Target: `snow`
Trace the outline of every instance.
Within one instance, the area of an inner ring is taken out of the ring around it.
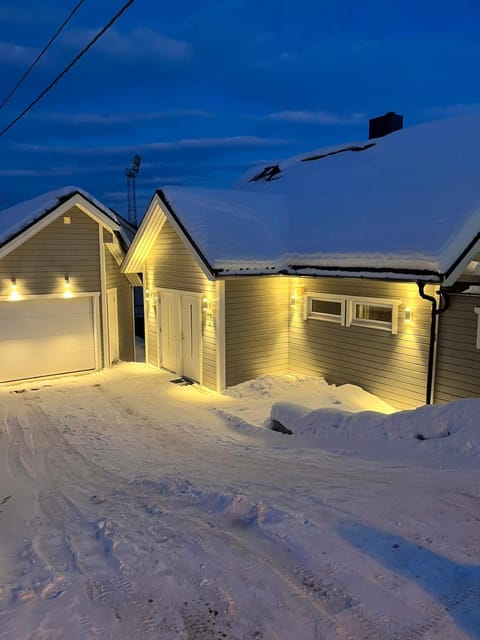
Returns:
[[[0,637],[23,639],[69,639],[262,640],[369,638],[380,640],[422,638],[426,640],[480,638],[479,504],[480,498],[478,400],[397,413],[379,399],[352,385],[333,387],[321,379],[268,376],[239,385],[223,396],[196,385],[181,387],[170,383],[173,376],[140,363],[120,364],[112,370],[0,387]],[[295,432],[291,437],[270,430],[271,410],[284,420],[288,415]],[[417,431],[430,438],[447,430],[459,437],[410,442]]]
[[[0,245],[4,244],[10,239],[44,216],[43,215],[57,206],[66,198],[78,192],[91,202],[101,211],[114,221],[119,222],[114,212],[106,207],[87,192],[75,186],[67,186],[62,188],[42,194],[36,197],[20,203],[12,207],[0,211]]]
[[[303,163],[305,157],[321,154],[322,150],[278,162],[283,172],[270,181],[248,182],[250,174],[233,189],[223,190],[170,187],[164,190],[165,198],[212,267],[234,273],[249,270],[258,272],[288,270],[293,264],[318,272],[348,268],[369,269],[401,269],[407,274],[421,269],[443,275],[480,231],[480,168],[477,161],[477,150],[480,145],[480,116],[467,116],[410,127],[374,141],[374,145],[362,151],[346,151]],[[338,149],[330,148],[322,152],[330,153]]]

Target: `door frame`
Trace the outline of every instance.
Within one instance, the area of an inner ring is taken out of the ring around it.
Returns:
[[[178,304],[178,315],[181,323],[181,296],[188,296],[197,298],[199,302],[199,333],[200,337],[199,352],[200,373],[198,383],[203,387],[203,380],[204,376],[203,371],[203,323],[202,298],[204,294],[199,292],[161,287],[155,287],[155,299],[157,311],[156,317],[157,333],[157,346],[158,362],[159,368],[162,368],[162,357],[161,334],[160,326],[161,322],[161,297],[162,293],[175,294]],[[183,339],[179,339],[180,347],[177,352],[177,368],[176,375],[183,376]]]
[[[107,335],[108,343],[108,367],[111,367],[114,361],[114,358],[112,358],[112,351],[111,328],[111,315],[115,318],[116,334],[116,343],[118,355],[116,359],[117,361],[120,360],[120,345],[119,326],[118,303],[118,291],[117,287],[112,287],[107,289],[107,317],[108,337]],[[115,312],[114,316],[111,313],[110,303],[109,298],[111,293],[115,293]]]

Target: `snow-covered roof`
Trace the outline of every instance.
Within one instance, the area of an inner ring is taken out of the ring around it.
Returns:
[[[479,250],[480,236],[480,116],[469,116],[424,124],[401,130],[383,138],[312,151],[277,163],[273,172],[267,171],[267,177],[251,180],[265,169],[257,166],[229,190],[177,187],[169,187],[157,193],[161,202],[214,274],[225,275],[245,273],[294,273],[308,275],[341,275],[347,271],[357,276],[442,280],[458,265],[469,250]]]
[[[74,195],[80,195],[91,204],[110,219],[116,225],[121,226],[121,221],[114,212],[92,196],[87,192],[75,186],[68,186],[42,194],[36,197],[20,203],[12,207],[0,211],[0,246],[2,246],[51,212]]]

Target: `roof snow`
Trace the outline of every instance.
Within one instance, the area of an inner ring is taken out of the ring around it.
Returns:
[[[87,192],[75,186],[67,186],[60,189],[48,192],[18,204],[12,207],[0,211],[0,245],[2,245],[32,225],[65,201],[70,197],[76,194],[80,194],[103,213],[115,222],[119,224],[121,222],[115,213],[97,200]]]
[[[403,270],[406,274],[425,270],[438,274],[445,273],[480,231],[480,164],[477,157],[480,144],[480,116],[468,116],[419,125],[398,131],[383,138],[317,150],[268,165],[279,167],[274,176],[258,177],[267,167],[256,167],[229,190],[201,189],[170,187],[162,192],[172,210],[213,269],[231,272],[299,267],[310,273],[347,269]]]

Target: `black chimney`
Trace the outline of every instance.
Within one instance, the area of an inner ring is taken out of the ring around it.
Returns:
[[[389,112],[384,115],[370,119],[369,122],[369,139],[378,138],[387,135],[403,128],[403,116],[393,112]]]

